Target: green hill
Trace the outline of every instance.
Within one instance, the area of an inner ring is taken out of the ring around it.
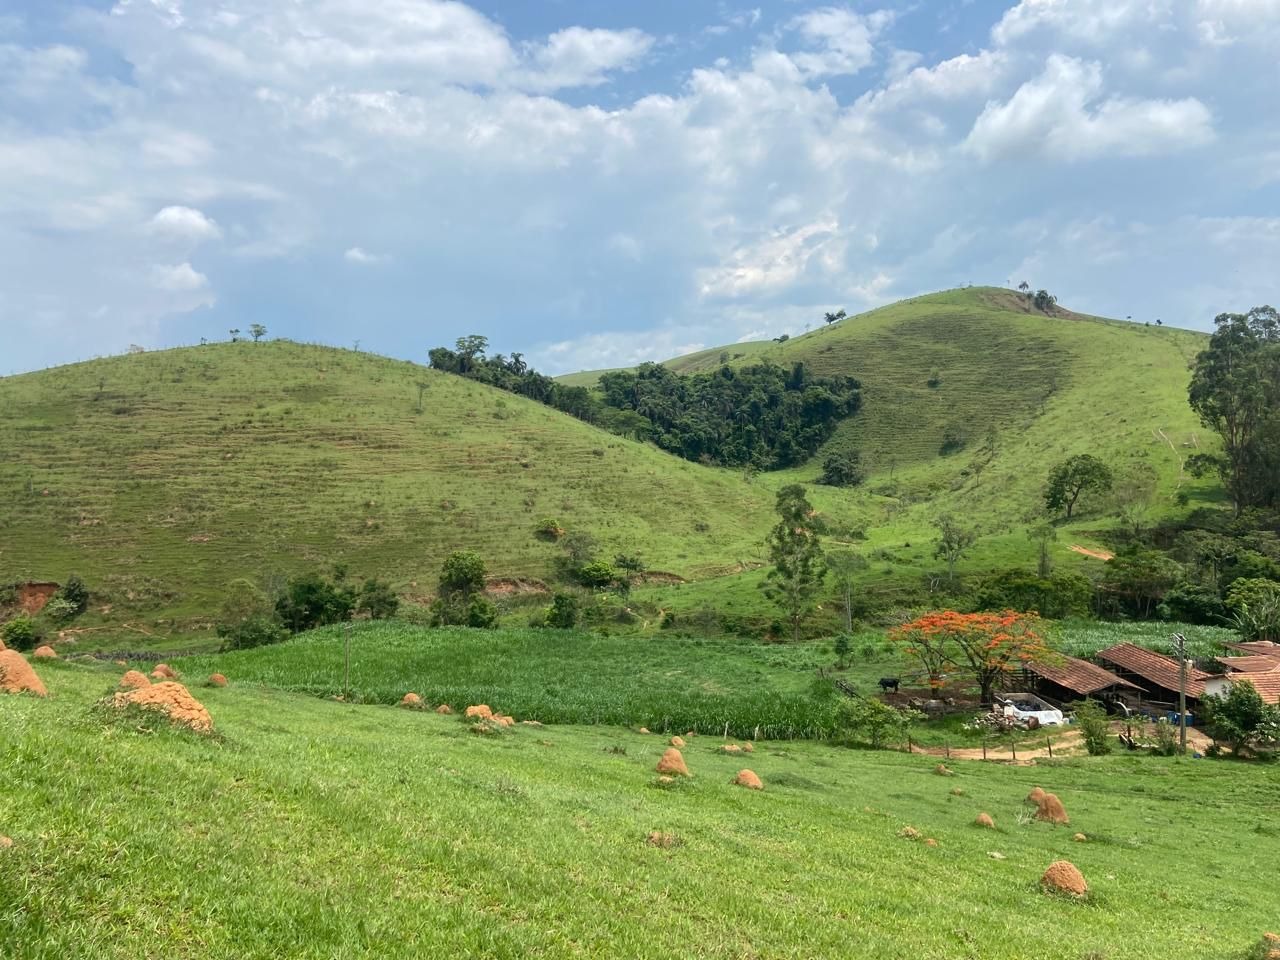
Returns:
[[[683,752],[693,778],[663,787],[653,772],[667,740],[616,727],[516,727],[499,736],[478,736],[458,717],[313,699],[231,680],[227,689],[190,686],[212,714],[216,737],[177,733],[137,714],[114,721],[92,705],[115,687],[120,671],[63,663],[37,666],[50,697],[0,696],[0,784],[6,785],[0,830],[14,842],[0,853],[0,943],[11,960],[62,958],[413,957],[586,958],[1034,957],[1169,958],[1242,957],[1274,922],[1258,867],[1280,857],[1273,812],[1279,777],[1275,765],[1128,756],[1061,759],[1033,768],[952,760],[953,778],[934,774],[937,758],[791,742],[759,742],[750,757],[719,754],[719,736],[694,737]],[[1074,861],[1091,887],[1084,902],[1040,892],[1039,879],[1051,861]],[[1021,799],[1037,784],[1059,795],[1072,820],[1066,829],[1034,821]],[[729,782],[746,766],[762,777],[764,791],[745,790]],[[996,830],[974,826],[979,810],[994,816]],[[1223,842],[1223,816],[1228,809],[1235,842]]]
[[[441,559],[454,548],[477,549],[498,577],[547,577],[560,550],[533,535],[543,517],[596,536],[603,554],[639,553],[650,567],[702,582],[643,594],[666,608],[734,607],[744,613],[764,610],[756,583],[774,493],[783,483],[815,481],[825,450],[804,467],[754,477],[698,465],[608,433],[519,397],[410,363],[344,350],[276,342],[214,345],[111,358],[0,380],[0,581],[61,579],[74,570],[89,580],[100,601],[84,624],[114,638],[124,622],[164,636],[200,630],[218,608],[232,577],[266,578],[341,561],[357,574],[387,577],[408,597],[429,594]],[[1190,478],[1181,467],[1187,454],[1217,441],[1200,428],[1185,399],[1189,363],[1206,340],[1202,334],[1085,317],[1063,310],[1041,315],[1010,291],[985,288],[952,291],[894,304],[787,341],[729,346],[670,361],[686,373],[765,359],[859,377],[865,407],[839,428],[827,449],[858,448],[871,472],[866,484],[850,491],[815,486],[812,499],[832,522],[834,540],[857,544],[872,561],[867,582],[920,588],[937,569],[930,542],[937,515],[949,511],[977,528],[983,537],[961,572],[1026,564],[1031,551],[1023,530],[1039,509],[1041,486],[1051,465],[1071,453],[1094,452],[1122,473],[1146,465],[1158,484],[1148,511],[1151,521],[1221,497],[1215,482]],[[1061,564],[1097,565],[1068,548],[1097,543],[1097,532],[1115,524],[1107,503],[1086,504],[1056,548]]]
[[[443,557],[456,548],[479,550],[497,576],[545,576],[559,549],[534,538],[534,527],[542,517],[594,533],[606,551],[641,551],[652,568],[689,576],[713,572],[757,541],[771,496],[731,472],[704,468],[602,431],[539,404],[409,363],[344,350],[276,342],[220,344],[99,360],[0,380],[0,583],[29,578],[60,580],[74,570],[112,607],[108,622],[179,620],[168,629],[190,630],[218,609],[226,581],[346,562],[354,573],[387,577],[409,594],[430,592]],[[418,412],[418,383],[426,384]]]

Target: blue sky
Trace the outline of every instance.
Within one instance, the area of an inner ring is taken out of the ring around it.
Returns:
[[[851,313],[925,291],[967,284],[1032,282],[1079,310],[1208,329],[1215,313],[1280,300],[1280,0],[888,0],[830,4],[704,0],[378,0],[9,0],[0,22],[0,375],[111,353],[217,339],[259,321],[274,335],[424,359],[428,348],[477,331],[549,372],[632,363],[739,340],[799,332],[837,306]]]

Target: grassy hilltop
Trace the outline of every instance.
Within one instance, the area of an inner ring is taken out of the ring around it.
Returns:
[[[331,348],[272,342],[221,344],[101,360],[0,380],[0,582],[21,578],[60,579],[74,569],[124,610],[145,615],[200,619],[216,610],[228,579],[290,572],[343,560],[360,573],[387,577],[409,594],[432,590],[440,562],[452,549],[477,549],[500,575],[545,576],[556,550],[534,538],[535,524],[544,516],[593,531],[606,547],[641,545],[651,566],[689,576],[713,570],[757,541],[771,496],[730,472],[706,469],[612,435],[536,403],[406,362]],[[418,383],[426,383],[418,412]]]
[[[1280,846],[1271,812],[1278,784],[1276,767],[1126,756],[1070,759],[1032,768],[954,761],[955,777],[935,776],[935,758],[789,742],[761,742],[750,757],[719,755],[719,737],[696,737],[684,751],[693,779],[663,790],[653,772],[666,740],[620,728],[520,727],[495,738],[477,736],[457,717],[319,700],[238,683],[222,690],[191,686],[214,716],[218,737],[202,738],[131,719],[108,721],[91,706],[114,687],[120,670],[56,663],[39,667],[50,699],[0,698],[0,830],[15,842],[0,852],[0,943],[7,958],[168,958],[540,957],[1003,958],[1041,956],[1128,960],[1240,958],[1274,920],[1262,865],[1276,862]],[[1050,861],[1076,862],[1091,886],[1084,902],[1040,893],[1037,882]],[[1021,800],[1035,784],[1058,793],[1072,819],[1066,828],[1031,821]],[[729,784],[743,766],[761,775],[763,793]],[[996,831],[972,825],[979,810],[994,815]],[[654,831],[671,836],[669,849],[645,842]],[[898,836],[909,825],[921,840]]]
[[[105,601],[83,623],[112,631],[114,647],[128,644],[120,624],[180,635],[201,628],[217,610],[227,580],[244,575],[258,580],[342,561],[358,574],[381,576],[409,597],[430,593],[441,558],[456,548],[480,551],[495,576],[546,577],[559,550],[532,535],[543,517],[596,535],[603,555],[638,553],[650,567],[699,582],[651,594],[665,605],[696,606],[714,600],[750,609],[762,606],[755,583],[774,493],[784,483],[814,481],[827,450],[856,446],[870,470],[869,482],[854,491],[814,487],[813,502],[831,519],[836,539],[856,543],[873,561],[868,584],[917,584],[937,567],[930,548],[935,517],[950,511],[976,526],[984,537],[963,569],[977,571],[1026,563],[1032,551],[1023,534],[1049,466],[1071,453],[1093,452],[1121,471],[1145,463],[1159,479],[1153,518],[1220,495],[1213,480],[1193,480],[1181,470],[1186,454],[1216,441],[1200,429],[1185,400],[1189,363],[1205,341],[1201,334],[1084,317],[1062,309],[1046,317],[1009,292],[982,287],[915,298],[780,343],[744,344],[670,361],[685,372],[715,368],[726,350],[731,363],[806,361],[816,372],[853,374],[863,382],[864,406],[808,465],[751,479],[736,471],[703,467],[608,433],[522,398],[410,363],[350,351],[284,342],[221,344],[105,359],[0,380],[0,582],[83,575]],[[1060,563],[1092,564],[1067,549],[1113,523],[1097,503],[1061,534]]]

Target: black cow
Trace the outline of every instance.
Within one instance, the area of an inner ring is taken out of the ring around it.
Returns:
[[[899,686],[900,682],[899,678],[879,678],[878,685],[884,694],[891,691],[895,694],[899,692]]]

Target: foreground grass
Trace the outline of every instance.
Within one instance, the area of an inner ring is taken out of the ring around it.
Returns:
[[[522,728],[494,740],[473,736],[458,719],[380,707],[345,705],[239,685],[223,690],[196,689],[215,717],[221,737],[207,740],[165,732],[146,734],[95,719],[90,706],[114,683],[115,674],[84,666],[41,667],[51,699],[0,697],[0,827],[16,844],[0,854],[0,946],[14,960],[93,958],[615,957],[1124,958],[1238,958],[1275,917],[1261,908],[1271,895],[1259,868],[1280,856],[1280,836],[1270,818],[1280,770],[1222,762],[1119,757],[1027,769],[967,763],[949,780],[932,774],[932,760],[803,744],[762,744],[748,762],[768,785],[757,794],[727,784],[743,760],[716,755],[714,738],[698,738],[685,752],[695,779],[673,791],[651,785],[661,739],[605,728]],[[1035,883],[1048,862],[1067,856],[1080,866],[1093,888],[1086,903],[1044,896]],[[1037,782],[1060,794],[1073,818],[1069,830],[1017,821],[1021,797]],[[667,851],[644,844],[649,830],[673,832],[682,844]],[[937,849],[897,838],[908,823],[940,841]],[[997,833],[970,826],[979,809],[993,813]],[[1092,837],[1085,845],[1069,841],[1077,828]]]

